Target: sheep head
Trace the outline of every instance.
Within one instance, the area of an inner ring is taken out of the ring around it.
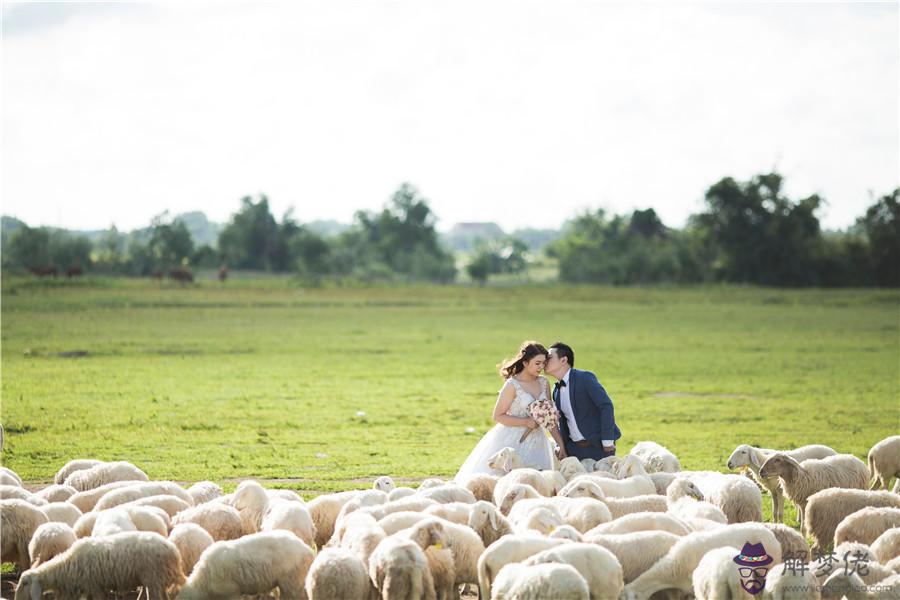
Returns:
[[[780,477],[784,479],[792,479],[801,468],[799,462],[793,458],[782,453],[776,453],[769,457],[760,468],[759,473],[761,477]]]
[[[439,549],[446,546],[446,534],[443,526],[437,519],[427,519],[415,525],[412,532],[411,539],[420,546],[423,550],[433,546]]]
[[[677,478],[668,486],[666,494],[668,500],[675,501],[684,497],[690,497],[699,500],[703,500],[704,498],[702,493],[693,481],[686,478]]]
[[[496,507],[486,501],[477,501],[472,507],[468,523],[468,526],[477,532],[481,531],[485,528],[488,521],[491,527],[495,532],[499,531],[499,521]]]
[[[500,471],[504,473],[508,473],[519,465],[521,461],[519,460],[515,450],[511,447],[504,447],[488,459],[488,467]]]
[[[396,486],[392,478],[388,476],[381,476],[376,479],[373,483],[373,489],[382,491],[386,493],[389,493],[394,490]]]
[[[31,571],[27,571],[21,575],[15,594],[15,600],[40,600],[43,592],[39,579]]]
[[[586,467],[575,457],[567,457],[560,462],[560,471],[563,477],[568,481],[572,479],[576,475],[587,472]]]
[[[557,495],[572,498],[592,498],[600,500],[605,499],[605,494],[597,483],[590,481],[586,476],[569,482]]]

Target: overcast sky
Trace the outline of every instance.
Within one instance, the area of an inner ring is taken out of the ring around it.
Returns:
[[[328,2],[176,3],[4,3],[2,17],[2,211],[30,223],[83,229],[145,226],[157,213],[203,210],[214,220],[226,221],[244,195],[266,193],[277,216],[292,206],[297,220],[335,219],[349,223],[356,209],[379,209],[402,181],[412,182],[428,198],[443,230],[459,221],[495,221],[505,228],[555,227],[585,209],[602,207],[615,213],[653,206],[669,226],[682,226],[688,215],[700,209],[705,188],[726,174],[743,179],[774,168],[785,175],[791,198],[819,192],[829,203],[819,215],[827,228],[846,227],[872,202],[870,194],[883,195],[898,185],[898,3],[679,2],[495,1],[433,3],[422,1]]]

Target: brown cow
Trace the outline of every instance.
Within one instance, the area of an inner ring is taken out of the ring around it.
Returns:
[[[40,277],[47,276],[51,276],[56,277],[58,274],[58,268],[54,265],[49,265],[42,267],[30,267],[29,270],[34,274]]]
[[[169,277],[179,282],[184,283],[193,282],[193,276],[191,272],[187,269],[183,268],[172,268],[169,272]]]
[[[223,265],[219,268],[218,273],[218,278],[220,282],[225,282],[228,276],[228,272],[227,267]]]
[[[70,278],[80,276],[82,275],[82,268],[78,265],[69,267],[66,273],[67,277]]]

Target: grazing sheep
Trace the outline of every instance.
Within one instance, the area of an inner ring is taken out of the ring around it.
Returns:
[[[437,486],[418,491],[416,495],[433,500],[439,503],[461,502],[470,504],[474,504],[477,500],[472,492],[466,488],[455,484],[446,484],[441,486]]]
[[[878,562],[875,556],[867,545],[855,542],[846,542],[834,548],[834,553],[839,562],[836,564],[845,565],[852,565],[856,560],[860,560],[859,565],[865,565],[865,569],[861,568],[857,570],[860,576],[866,584],[874,584],[893,574],[893,571]]]
[[[526,559],[522,564],[528,566],[552,563],[568,564],[575,568],[588,584],[590,600],[604,600],[618,597],[624,586],[622,568],[617,558],[608,550],[598,545],[574,542],[545,550]],[[495,584],[497,590],[500,586]]]
[[[17,564],[20,571],[30,568],[31,560],[29,553],[29,543],[38,527],[48,522],[47,516],[38,508],[24,500],[14,499],[0,500],[0,530],[2,534],[0,538],[0,560]]]
[[[885,564],[900,555],[900,528],[896,527],[883,532],[871,545],[870,548],[880,563]]]
[[[490,598],[494,600],[586,600],[590,598],[588,585],[583,576],[570,564],[550,563],[534,565],[510,564],[502,568],[496,576],[495,586]]]
[[[725,515],[728,523],[759,522],[763,521],[762,508],[762,499],[759,487],[747,477],[710,471],[682,471],[679,477],[688,478],[698,487],[705,500],[721,509]]]
[[[643,464],[638,456],[631,454],[626,454],[618,459],[613,465],[612,472],[618,479],[622,479],[639,475],[644,476],[649,475],[644,468]]]
[[[587,497],[601,500],[606,497],[602,489],[596,482],[589,478],[585,477],[578,477],[568,482],[558,493],[559,496],[572,498]]]
[[[366,565],[377,547],[387,536],[371,515],[363,512],[357,512],[347,517],[344,522],[346,528],[342,531],[337,531],[329,543],[330,546],[338,545],[354,552]]]
[[[824,550],[832,544],[837,527],[844,518],[857,511],[867,507],[889,507],[900,508],[900,496],[892,492],[882,491],[869,491],[857,489],[832,488],[817,492],[808,498],[804,523],[806,532],[814,540],[814,548]]]
[[[70,486],[54,484],[46,487],[35,493],[34,496],[43,500],[49,503],[66,501],[78,491]]]
[[[875,444],[868,453],[868,466],[870,473],[870,477],[874,479],[869,489],[881,488],[887,490],[890,480],[894,477],[900,478],[900,435],[896,435],[884,439]]]
[[[415,599],[436,600],[434,585],[426,557],[420,546],[411,540],[390,536],[379,543],[370,557],[368,565],[369,577],[380,593],[382,600],[411,600]]]
[[[420,490],[425,489],[432,487],[436,487],[441,486],[446,484],[447,482],[439,478],[427,478],[421,482],[418,489]]]
[[[292,532],[307,545],[312,546],[315,542],[315,528],[310,514],[305,505],[292,501],[281,500],[270,504],[262,520],[260,527],[260,531],[286,530]]]
[[[625,598],[648,598],[654,593],[671,587],[688,594],[692,592],[691,575],[707,551],[714,548],[725,546],[742,546],[746,543],[762,543],[764,547],[775,563],[781,562],[781,549],[773,533],[760,524],[741,523],[710,531],[694,532],[681,538],[663,558],[625,587]]]
[[[204,551],[213,544],[214,540],[206,530],[194,523],[184,523],[174,526],[168,538],[178,549],[182,560],[182,568],[186,577],[192,573],[195,565]]]
[[[36,529],[28,545],[29,554],[31,559],[31,569],[45,562],[66,551],[77,539],[72,528],[64,523],[54,522],[49,522],[41,525]]]
[[[495,487],[499,477],[493,475],[480,473],[470,475],[459,483],[473,494],[477,500],[492,501]]]
[[[253,480],[245,480],[238,485],[231,502],[232,506],[237,509],[241,516],[243,535],[259,532],[263,518],[269,506],[269,497],[264,488],[257,482]]]
[[[47,516],[49,522],[55,522],[64,523],[73,528],[75,524],[82,515],[81,511],[72,504],[65,502],[53,502],[38,508]]]
[[[900,508],[880,507],[866,507],[849,515],[843,519],[835,531],[834,544],[836,546],[848,541],[871,545],[883,533],[892,528],[900,527]]]
[[[216,483],[209,481],[200,481],[189,487],[186,491],[191,496],[193,505],[197,505],[211,501],[222,496],[223,492],[222,488]]]
[[[678,478],[678,473],[660,472],[657,473],[650,473],[648,476],[654,484],[657,494],[662,495],[666,495],[667,491],[669,485]]]
[[[136,482],[130,481],[120,481],[111,483],[83,492],[79,492],[71,496],[67,501],[71,503],[84,513],[86,513],[94,509],[98,501],[107,493],[113,490],[133,485]]]
[[[407,529],[420,522],[434,516],[422,512],[406,511],[399,511],[391,514],[377,521],[378,526],[381,527],[386,535],[392,535],[402,530]]]
[[[515,504],[523,500],[534,499],[542,499],[546,498],[531,486],[527,484],[515,484],[509,488],[499,500],[497,505],[502,513],[508,515]]]
[[[81,492],[96,488],[109,483],[120,481],[149,481],[149,477],[140,469],[132,464],[125,461],[120,461],[109,463],[102,463],[89,468],[72,472],[63,483]]]
[[[896,573],[900,574],[900,555],[883,564],[886,568]]]
[[[796,505],[798,512],[798,519],[801,525],[801,534],[805,533],[804,528],[804,516],[808,498],[817,492],[829,488],[867,489],[869,474],[866,465],[853,455],[840,454],[820,459],[808,459],[801,462],[782,453],[777,453],[770,456],[760,468],[759,473],[761,478],[779,477],[786,496]]]
[[[879,583],[877,591],[868,592],[865,581],[855,572],[847,574],[844,570],[839,570],[829,576],[822,587],[821,599],[872,600],[896,600],[900,595],[900,580],[895,576]]]
[[[240,538],[243,532],[243,527],[240,514],[234,507],[220,503],[210,502],[179,512],[172,520],[173,525],[192,523],[198,525],[208,532],[215,542],[226,541]]]
[[[365,564],[352,552],[343,548],[327,548],[317,554],[308,572],[305,587],[309,600],[343,600],[348,599],[373,600],[376,595]]]
[[[468,523],[468,526],[476,532],[480,537],[485,547],[489,546],[502,537],[513,533],[511,525],[504,515],[492,504],[486,501],[478,501],[472,507]]]
[[[33,505],[38,506],[46,504],[46,501],[32,494],[20,486],[16,485],[0,485],[0,500],[5,500],[14,499],[26,501]]]
[[[613,519],[617,519],[625,515],[640,512],[667,512],[668,507],[666,497],[655,494],[650,495],[645,495],[628,498],[606,498],[602,500],[607,506]]]
[[[706,531],[723,527],[727,525],[727,524],[716,521],[712,521],[707,519],[697,518],[687,518],[682,521],[693,531]]]
[[[767,573],[765,586],[762,596],[763,600],[821,600],[821,595],[819,588],[819,583],[815,576],[808,568],[804,568],[806,561],[791,559],[772,567]]]
[[[416,495],[415,497],[410,497],[391,502],[360,508],[358,512],[364,512],[370,514],[377,520],[395,512],[406,511],[423,511],[430,507],[440,505],[436,501]]]
[[[681,464],[675,455],[669,450],[657,443],[650,441],[639,442],[631,449],[630,454],[638,457],[642,463],[646,473],[663,472],[676,472],[681,471]]]
[[[569,483],[575,476],[587,473],[592,472],[592,469],[587,469],[583,463],[576,457],[567,457],[560,462],[559,470],[564,479]]]
[[[597,461],[594,459],[589,458],[585,458],[579,460],[586,472],[593,472]]]
[[[518,534],[526,534],[536,532],[544,536],[548,535],[551,531],[564,523],[562,517],[554,507],[550,506],[539,506],[533,508],[514,520],[510,519],[513,523],[514,531]]]
[[[486,548],[478,560],[478,580],[482,597],[491,597],[491,586],[501,568],[506,564],[519,562],[539,552],[568,542],[564,540],[547,538],[536,535],[524,535],[514,534],[503,537]]]
[[[580,532],[570,525],[564,524],[553,529],[548,535],[549,538],[566,540],[574,542],[584,542],[584,537],[581,532]]]
[[[335,527],[338,528],[341,520],[351,513],[362,508],[371,507],[387,503],[387,494],[379,490],[370,489],[358,492],[341,508],[335,523]]]
[[[178,497],[166,494],[160,494],[141,498],[119,505],[123,507],[140,506],[152,506],[163,510],[169,517],[173,517],[177,514],[191,508],[191,505]]]
[[[295,491],[287,489],[268,489],[266,490],[270,503],[273,503],[281,501],[286,501],[299,503],[305,505],[303,498]]]
[[[641,512],[627,515],[598,526],[587,532],[589,536],[600,534],[625,534],[637,531],[665,531],[680,536],[688,535],[692,530],[679,519],[667,513],[651,512]]]
[[[559,496],[551,498],[535,498],[525,499],[513,506],[509,513],[509,520],[514,525],[525,517],[533,510],[537,508],[547,508],[558,514],[563,521],[583,533],[599,525],[610,522],[612,518],[610,511],[603,502],[592,498],[572,498]],[[556,526],[551,522],[545,519],[541,531],[551,526]]]
[[[127,532],[100,538],[89,537],[77,540],[68,550],[53,559],[23,573],[14,597],[19,600],[40,598],[44,592],[55,591],[61,598],[76,598],[84,596],[91,598],[106,598],[110,590],[119,593],[129,593],[141,586],[147,591],[150,600],[162,600],[169,597],[168,592],[184,582],[179,551],[170,541],[155,534],[143,532]]]
[[[413,488],[403,486],[405,487],[398,487],[392,490],[388,495],[388,502],[391,502],[405,498],[416,494],[417,490]]]
[[[325,546],[334,533],[335,523],[343,506],[352,499],[356,492],[352,491],[321,495],[306,503],[316,529],[316,546],[320,548]]]
[[[641,475],[630,477],[623,479],[613,479],[607,478],[593,474],[586,474],[576,477],[581,478],[588,478],[599,486],[607,498],[629,498],[643,495],[656,494],[656,487],[651,479],[645,475]]]
[[[437,600],[450,600],[458,595],[455,584],[457,577],[453,556],[448,546],[443,526],[439,519],[430,518],[396,534],[394,537],[411,540],[417,544],[425,554],[428,568],[431,573],[434,589]]]
[[[501,475],[506,474],[516,469],[520,469],[525,466],[515,449],[511,447],[504,447],[489,458],[488,457],[487,466],[496,472]]]
[[[100,537],[113,535],[124,532],[137,531],[137,528],[126,510],[122,509],[108,509],[97,514],[91,534],[94,537]]]
[[[779,478],[775,477],[762,477],[759,473],[760,468],[769,457],[777,453],[781,453],[794,459],[799,462],[809,459],[820,459],[838,454],[828,446],[820,445],[811,445],[803,446],[794,450],[785,451],[757,448],[743,443],[737,447],[730,456],[726,463],[727,468],[731,470],[740,468],[749,470],[752,478],[762,487],[768,490],[771,494],[773,506],[773,521],[777,523],[783,522],[784,497]]]
[[[694,597],[706,600],[729,600],[744,599],[749,600],[752,596],[742,589],[738,569],[733,560],[739,553],[739,548],[732,546],[725,546],[712,549],[705,553],[694,570],[691,577]]]
[[[396,488],[396,485],[393,479],[389,476],[380,476],[374,480],[372,488],[376,490],[379,490],[387,494],[388,494]]]
[[[541,475],[546,481],[551,491],[550,496],[555,495],[566,485],[567,481],[559,471],[550,469],[552,470],[545,470],[539,471]]]
[[[425,514],[436,516],[455,523],[465,525],[468,523],[473,503],[453,502],[427,507],[424,511]]]
[[[548,497],[553,494],[553,488],[545,477],[543,477],[537,469],[525,468],[520,468],[514,470],[499,478],[495,486],[494,493],[494,501],[499,505],[502,499],[513,486],[522,484],[529,485],[542,496]]]
[[[102,461],[89,459],[75,459],[68,462],[54,475],[54,483],[60,485],[64,483],[68,476],[77,471],[89,469],[103,463]]]
[[[763,523],[763,525],[773,533],[781,546],[783,560],[798,559],[808,562],[810,558],[810,550],[805,538],[801,535],[793,528],[780,523]]]
[[[659,560],[682,538],[671,533],[659,531],[641,531],[622,535],[614,535],[592,534],[585,535],[585,541],[604,547],[615,555],[623,569],[623,578],[626,585],[649,569]]]
[[[19,475],[12,470],[6,467],[0,466],[0,473],[3,477],[3,484],[8,485],[13,485],[19,487],[23,487],[21,477],[20,479]]]
[[[689,478],[679,478],[669,485],[666,494],[668,512],[682,519],[693,519],[697,518],[710,520],[726,524],[728,520],[724,512],[718,507],[704,500],[701,490]]]
[[[99,499],[94,507],[94,510],[104,510],[140,499],[160,495],[171,495],[177,497],[192,506],[192,497],[176,483],[168,481],[155,481],[136,483],[109,491]]]
[[[313,552],[306,544],[290,532],[278,530],[248,534],[236,540],[215,542],[202,553],[191,574],[178,596],[182,600],[229,600],[244,594],[267,594],[277,587],[282,598],[306,598],[304,583],[309,568],[313,560]]]

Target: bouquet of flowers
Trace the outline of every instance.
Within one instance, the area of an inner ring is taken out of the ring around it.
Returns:
[[[530,415],[540,426],[548,429],[558,425],[560,416],[554,403],[550,400],[546,399],[542,399],[531,403],[528,407]],[[520,438],[520,443],[524,441],[531,433],[538,428],[533,429],[528,429]]]

